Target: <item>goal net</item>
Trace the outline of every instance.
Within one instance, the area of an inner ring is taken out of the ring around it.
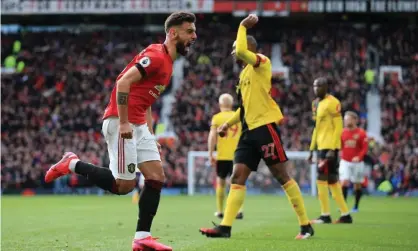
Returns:
[[[214,188],[216,177],[215,168],[211,166],[207,151],[190,151],[188,154],[188,195],[201,194],[207,194],[214,193]],[[288,166],[287,166],[289,174],[297,181],[303,193],[306,194],[316,195],[316,165],[308,164],[306,159],[310,153],[306,151],[287,151],[286,153],[289,160]],[[262,160],[258,166],[258,171],[251,174],[247,183],[247,193],[252,194],[282,193],[281,185],[272,177],[268,168]]]

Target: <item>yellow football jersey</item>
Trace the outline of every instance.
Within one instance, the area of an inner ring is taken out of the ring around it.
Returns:
[[[240,74],[240,79],[237,89],[240,102],[240,107],[234,115],[227,123],[231,125],[237,123],[240,119],[244,128],[248,126],[248,129],[251,130],[261,126],[280,121],[284,118],[278,105],[271,96],[271,89],[272,67],[269,58],[261,54],[256,54],[248,50],[247,47],[246,28],[240,25],[238,32],[236,43],[236,51],[237,57],[243,60],[247,64]]]
[[[343,125],[341,113],[341,108],[340,101],[332,95],[328,94],[325,98],[319,101],[317,100],[313,101],[312,105],[313,119],[315,122],[315,126],[312,137],[311,143],[310,150],[323,150],[327,149],[336,150],[341,148],[341,136],[343,129]]]
[[[233,125],[228,129],[227,134],[223,137],[217,136],[217,160],[233,160],[235,150],[237,146],[241,133],[241,124],[239,123],[234,125]],[[217,128],[221,126],[233,116],[234,111],[226,111],[224,112],[220,112],[214,115],[212,119],[211,126]]]

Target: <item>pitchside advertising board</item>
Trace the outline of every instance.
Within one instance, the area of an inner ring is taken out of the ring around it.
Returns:
[[[198,13],[230,13],[240,11],[251,12],[258,11],[260,15],[276,13],[285,13],[288,15],[300,13],[395,13],[418,12],[418,0],[412,0],[338,0],[308,1],[304,0],[260,1],[242,1],[214,0],[1,0],[1,7],[2,15],[25,15],[30,14],[34,15],[53,14],[96,14],[109,13],[127,14],[140,13],[169,13],[174,11],[183,10]]]

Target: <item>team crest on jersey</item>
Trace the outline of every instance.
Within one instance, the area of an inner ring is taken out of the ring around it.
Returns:
[[[128,166],[128,170],[130,173],[134,173],[135,171],[135,164],[134,163],[130,163]]]
[[[356,141],[359,137],[359,135],[358,134],[354,134],[353,137]]]
[[[166,87],[163,85],[157,85],[153,87],[159,92],[159,95],[164,92]]]
[[[139,64],[143,67],[145,68],[149,66],[151,63],[151,61],[149,57],[143,57],[143,58],[139,60]]]

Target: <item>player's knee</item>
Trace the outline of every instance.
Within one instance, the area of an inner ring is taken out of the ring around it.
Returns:
[[[141,172],[146,180],[152,180],[161,182],[165,182],[165,175],[160,161],[149,161],[151,162],[146,162],[141,164],[140,167]]]
[[[165,181],[165,175],[163,171],[161,172],[157,172],[149,173],[148,175],[144,175],[145,180],[151,180],[158,181],[164,183]]]
[[[217,182],[218,186],[220,186],[225,187],[226,183],[226,182],[225,178],[217,177]]]
[[[287,163],[279,163],[269,166],[269,169],[272,174],[281,185],[283,185],[285,184],[291,179],[287,171],[286,164]]]
[[[242,164],[236,164],[234,167],[233,172],[231,176],[231,184],[245,185],[247,179],[249,175],[250,172],[251,174],[251,170],[246,166]]]
[[[118,194],[120,195],[124,195],[130,193],[135,188],[136,184],[136,180],[125,180],[117,179],[116,182],[118,189]]]
[[[246,179],[245,179],[241,176],[239,174],[233,175],[235,174],[232,174],[231,179],[231,184],[245,185]]]

